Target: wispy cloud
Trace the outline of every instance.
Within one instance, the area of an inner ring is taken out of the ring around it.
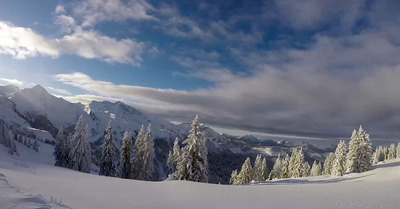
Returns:
[[[199,113],[204,116],[206,122],[227,127],[234,127],[249,130],[273,133],[290,134],[310,136],[344,136],[360,123],[364,125],[374,127],[371,131],[383,128],[387,130],[395,130],[397,122],[400,122],[400,116],[397,112],[397,108],[400,104],[398,97],[393,97],[394,89],[400,89],[399,83],[392,80],[400,76],[400,69],[397,65],[389,68],[382,68],[377,72],[365,74],[362,78],[355,79],[332,73],[300,68],[283,71],[270,66],[252,75],[243,77],[229,76],[215,88],[192,91],[182,91],[166,89],[158,89],[127,85],[118,85],[103,81],[97,81],[82,73],[62,74],[55,76],[58,81],[81,88],[91,93],[107,97],[117,97],[147,102],[153,105],[138,105],[143,109],[176,120],[187,120],[195,113]]]
[[[55,94],[70,95],[72,94],[68,91],[64,89],[55,88],[48,86],[46,87],[44,87],[52,93]]]
[[[97,23],[105,21],[123,21],[131,19],[136,20],[157,20],[154,16],[150,14],[155,8],[145,0],[130,0],[126,1],[120,0],[86,0],[88,1],[83,1],[73,4],[72,11],[73,15],[78,18],[83,20],[81,26],[84,27],[93,26]]]
[[[0,78],[1,83],[6,84],[10,84],[21,87],[22,85],[23,87],[23,82],[16,79]]]

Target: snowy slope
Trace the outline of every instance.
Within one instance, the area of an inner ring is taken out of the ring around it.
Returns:
[[[48,206],[52,204],[55,208],[62,207],[54,202],[62,203],[71,208],[99,209],[120,208],[155,209],[153,208],[179,209],[196,208],[200,209],[221,208],[233,209],[254,208],[273,208],[338,209],[395,209],[399,208],[400,202],[398,191],[398,185],[400,185],[400,159],[375,166],[374,170],[359,174],[349,174],[340,178],[328,176],[313,177],[266,182],[260,182],[253,185],[232,186],[228,185],[217,185],[180,181],[146,182],[113,178],[81,173],[66,169],[30,162],[17,157],[6,154],[4,149],[0,149],[0,202],[3,208],[40,208],[30,206],[39,200],[35,199],[31,201],[20,197],[15,197],[15,190],[19,191],[18,195],[39,197],[43,204]]]

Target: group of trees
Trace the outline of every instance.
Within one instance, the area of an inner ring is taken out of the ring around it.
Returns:
[[[319,162],[314,161],[312,168],[308,163],[304,161],[304,156],[302,148],[298,149],[293,149],[291,156],[287,154],[285,158],[281,158],[279,155],[268,178],[268,180],[286,178],[295,178],[308,176],[329,175],[343,176],[345,172],[364,172],[369,170],[372,165],[372,150],[369,136],[360,125],[358,132],[354,129],[349,144],[349,151],[347,152],[345,141],[341,140],[338,145],[334,153],[331,153],[327,156],[323,165]],[[231,177],[231,184],[244,184],[249,183],[253,180],[258,181],[255,177],[256,175],[247,173],[256,173],[251,169],[250,159],[248,158],[243,165],[240,173],[238,174],[237,170],[233,170]],[[394,144],[391,145],[389,149],[380,147],[377,150],[374,155],[374,162],[378,162],[387,159],[393,159],[400,156],[400,142],[396,149]],[[261,159],[261,156],[256,157]]]
[[[310,166],[307,162],[304,161],[304,154],[302,148],[298,149],[298,148],[292,150],[292,153],[290,157],[289,157],[288,153],[282,160],[280,156],[279,155],[270,174],[268,179],[270,180],[274,179],[289,178],[297,178],[299,177],[310,176],[312,170],[316,171],[318,164],[314,163],[312,169]]]
[[[187,138],[183,142],[184,147],[181,149],[179,149],[178,138],[175,139],[172,153],[170,152],[167,162],[168,169],[170,173],[168,178],[171,180],[183,180],[199,182],[208,182],[208,168],[207,151],[205,135],[200,129],[199,118],[197,114],[191,125],[191,129]]]
[[[377,164],[377,163],[382,161],[396,159],[396,158],[400,158],[400,144],[399,142],[396,149],[396,147],[394,143],[392,143],[389,148],[380,146],[377,148],[373,156],[373,164]]]
[[[14,154],[18,156],[19,154],[16,143],[18,142],[33,150],[37,152],[39,152],[39,145],[36,139],[33,139],[33,143],[32,144],[31,138],[29,138],[17,133],[16,131],[9,127],[7,125],[4,121],[0,121],[0,144],[3,144],[7,149],[8,147],[8,153],[12,155],[14,155]]]
[[[252,167],[251,162],[249,157],[247,158],[241,168],[240,172],[237,171],[239,170],[234,170],[231,175],[230,183],[235,185],[242,184],[247,184],[253,181],[265,181],[267,178],[267,170],[266,157],[262,158],[261,155],[257,155],[257,156],[254,163],[254,167]]]
[[[132,145],[133,139],[131,132],[125,131],[120,152],[120,164],[118,172],[117,170],[115,152],[116,154],[115,140],[113,134],[111,120],[106,130],[100,162],[99,175],[109,176],[150,181],[154,180],[154,174],[155,170],[154,165],[155,154],[153,136],[150,123],[147,128],[147,132],[144,131],[143,124],[136,138],[134,145]],[[170,179],[195,181],[200,182],[208,182],[208,175],[207,152],[204,134],[200,129],[199,119],[197,115],[192,124],[192,128],[188,137],[183,143],[185,146],[180,150],[177,137],[175,140],[173,150],[170,154],[167,165],[170,173]],[[54,154],[56,161],[55,166],[71,168],[83,172],[90,172],[91,159],[90,138],[88,127],[84,127],[82,117],[80,117],[78,121],[73,135],[66,137],[62,128],[57,136],[57,142],[55,148]]]
[[[83,118],[81,115],[76,125],[74,134],[67,136],[63,129],[60,129],[58,134],[56,138],[57,140],[54,151],[55,161],[56,166],[64,167],[87,173],[90,173],[91,163],[91,155],[90,138],[90,134],[88,126],[83,124]]]

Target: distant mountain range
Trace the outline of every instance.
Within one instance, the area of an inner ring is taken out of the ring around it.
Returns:
[[[84,122],[89,126],[91,133],[91,139],[94,155],[98,157],[100,153],[100,147],[103,141],[104,132],[111,119],[117,148],[120,148],[124,131],[131,131],[135,137],[142,124],[146,126],[151,123],[156,146],[157,166],[161,179],[166,178],[165,169],[165,162],[173,141],[177,136],[182,142],[188,134],[191,127],[189,122],[176,125],[159,117],[141,111],[121,102],[112,103],[107,101],[100,102],[94,101],[86,106],[79,103],[71,103],[61,98],[56,97],[48,93],[45,88],[39,85],[29,88],[22,89],[12,85],[0,86],[0,119],[9,125],[15,133],[44,141],[53,141],[60,127],[72,132],[79,117],[83,114]],[[206,125],[201,125],[206,137],[209,154],[210,174],[210,181],[214,183],[227,183],[232,170],[239,168],[247,156],[254,158],[258,153],[268,157],[268,168],[272,167],[274,158],[278,155],[286,155],[293,146],[285,141],[261,140],[253,136],[247,136],[239,137],[218,133]],[[304,149],[308,161],[318,160],[322,161],[327,152],[333,149],[322,149],[305,144]]]

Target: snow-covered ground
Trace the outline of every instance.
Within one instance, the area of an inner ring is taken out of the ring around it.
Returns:
[[[35,152],[22,151],[20,157],[10,156],[0,144],[0,208],[65,208],[106,209],[133,208],[137,209],[164,208],[178,209],[213,208],[245,209],[254,208],[275,208],[340,209],[350,208],[359,209],[397,209],[400,205],[399,187],[400,183],[400,160],[391,161],[374,166],[374,170],[360,174],[349,174],[340,178],[329,176],[312,177],[263,182],[259,182],[252,185],[233,186],[227,185],[218,185],[179,181],[147,182],[106,177],[82,173],[41,163],[51,163],[47,161],[43,161]],[[47,150],[45,155],[51,154],[44,144],[41,151]]]

